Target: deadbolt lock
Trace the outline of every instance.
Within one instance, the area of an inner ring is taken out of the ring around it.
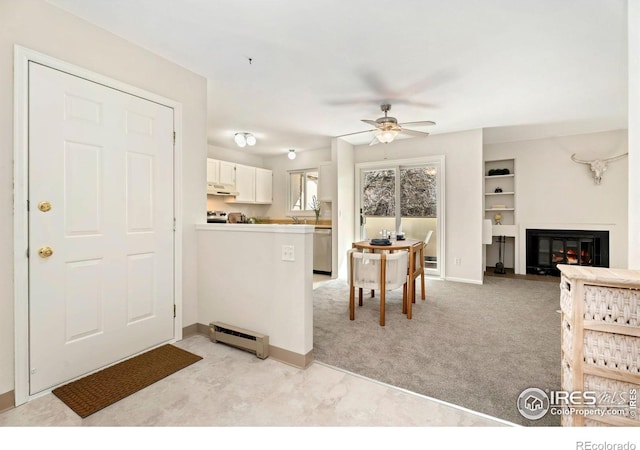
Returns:
[[[39,210],[43,212],[47,212],[51,210],[52,207],[50,202],[46,201],[43,201],[38,204],[38,206]]]
[[[40,248],[38,253],[41,258],[47,258],[53,255],[53,249],[50,247],[46,246],[41,248]]]

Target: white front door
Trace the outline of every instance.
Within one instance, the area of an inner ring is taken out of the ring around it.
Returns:
[[[29,339],[30,390],[32,395],[170,340],[174,337],[174,302],[173,109],[30,61],[29,70]],[[46,247],[53,251],[48,257]]]

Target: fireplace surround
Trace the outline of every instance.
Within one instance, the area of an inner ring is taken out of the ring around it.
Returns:
[[[609,267],[609,231],[591,230],[526,229],[526,273],[531,274],[560,276],[560,272],[557,268],[557,264],[562,264],[601,267]]]

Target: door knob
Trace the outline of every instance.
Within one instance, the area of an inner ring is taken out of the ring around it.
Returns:
[[[52,207],[50,202],[46,201],[41,201],[43,202],[39,202],[38,207],[39,210],[43,212],[47,212],[51,210]]]
[[[46,246],[41,248],[40,248],[38,252],[40,257],[43,258],[47,258],[53,255],[53,249],[50,247]]]

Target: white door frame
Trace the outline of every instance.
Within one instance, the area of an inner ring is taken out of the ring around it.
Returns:
[[[437,219],[438,247],[438,263],[440,271],[438,277],[445,280],[445,237],[446,233],[445,228],[445,155],[434,155],[408,159],[388,160],[357,163],[354,170],[355,182],[355,186],[354,217],[360,217],[361,197],[361,171],[364,169],[376,169],[388,167],[392,168],[402,166],[437,164],[439,165],[438,181],[438,215]],[[359,236],[360,230],[360,225],[359,220],[356,220],[354,226],[354,236]]]
[[[29,181],[28,174],[29,157],[28,152],[28,65],[30,60],[81,78],[139,97],[170,107],[174,110],[174,130],[176,134],[174,149],[174,213],[175,217],[174,250],[174,300],[176,307],[176,316],[174,320],[174,337],[172,342],[182,339],[182,153],[182,107],[180,103],[54,58],[21,46],[15,45],[14,50],[14,246],[14,321],[15,343],[15,402],[17,406],[51,391],[46,390],[33,396],[29,395],[29,284],[29,273],[27,253],[29,241],[28,226],[28,210],[27,206]]]

